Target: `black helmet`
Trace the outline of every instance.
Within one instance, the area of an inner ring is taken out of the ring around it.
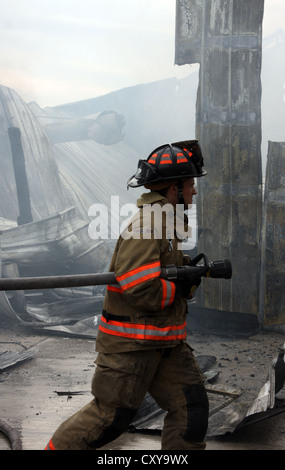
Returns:
[[[131,177],[128,181],[128,186],[133,188],[145,185],[148,187],[160,183],[165,183],[168,181],[189,178],[193,177],[194,178],[203,176],[207,174],[205,170],[203,170],[203,158],[200,147],[197,140],[189,140],[160,146],[153,151],[146,160],[139,160],[136,174]]]

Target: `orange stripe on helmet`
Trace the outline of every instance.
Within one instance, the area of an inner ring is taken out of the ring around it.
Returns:
[[[161,158],[160,164],[172,164],[172,161],[169,154],[163,154]]]
[[[148,163],[155,164],[156,164],[157,153],[156,153],[152,155],[151,154],[150,160],[149,158]]]
[[[177,163],[181,163],[185,162],[187,163],[188,161],[184,154],[182,153],[177,153]]]
[[[190,157],[194,156],[193,155],[193,153],[189,151],[185,148],[183,149],[189,156]]]

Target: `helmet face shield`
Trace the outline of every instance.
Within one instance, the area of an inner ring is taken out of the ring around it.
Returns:
[[[157,181],[158,181],[159,176],[156,172],[154,168],[145,160],[139,160],[137,170],[135,174],[129,179],[128,184],[129,187],[138,187],[143,185],[148,182]]]
[[[131,177],[128,182],[128,187],[137,187],[151,184],[155,184],[172,180],[200,177],[206,175],[206,171],[203,168],[203,158],[201,150],[197,140],[193,140],[189,141],[183,141],[171,144],[162,145],[153,151],[146,160],[139,160],[136,174]]]

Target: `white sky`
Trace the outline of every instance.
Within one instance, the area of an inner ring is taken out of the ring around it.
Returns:
[[[77,101],[94,97],[126,87],[176,76],[184,76],[190,72],[191,66],[187,65],[180,67],[174,65],[175,45],[175,18],[176,0],[0,0],[0,85],[11,87],[27,102],[35,101],[42,107]],[[263,31],[264,38],[278,29],[285,29],[285,0],[265,0]]]

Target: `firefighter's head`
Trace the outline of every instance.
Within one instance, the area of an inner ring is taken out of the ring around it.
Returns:
[[[201,150],[197,140],[189,140],[160,146],[153,151],[146,160],[139,160],[136,174],[131,177],[128,182],[128,187],[136,188],[142,186],[153,191],[165,191],[173,185],[177,186],[179,193],[179,202],[184,203],[182,192],[184,182],[199,177],[206,175],[206,171],[203,168],[203,158]]]

